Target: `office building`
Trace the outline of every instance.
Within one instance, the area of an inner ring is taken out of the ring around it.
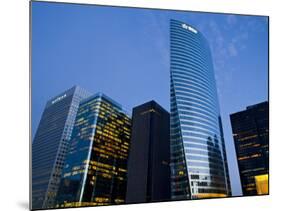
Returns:
[[[171,183],[172,199],[192,199],[230,196],[231,192],[227,161],[224,139],[218,101],[216,85],[214,74],[212,58],[208,42],[201,32],[189,24],[175,20],[170,20],[170,52],[171,100],[171,117],[170,121],[171,127],[170,135],[171,139]]]
[[[131,120],[120,104],[111,99],[102,93],[98,93],[82,101],[79,106],[66,162],[63,172],[61,185],[59,191],[56,202],[56,207],[74,207],[119,204],[124,203],[125,199],[127,180],[127,164],[131,134]]]
[[[32,144],[32,209],[48,208],[53,207],[54,200],[56,196],[58,187],[60,182],[61,172],[64,165],[65,157],[73,127],[78,107],[81,99],[90,95],[89,93],[76,86],[54,97],[47,102]]]
[[[268,194],[268,185],[269,163],[269,106],[268,102],[263,102],[255,105],[249,106],[244,110],[230,115],[234,140],[236,151],[241,182],[243,194],[245,196],[261,194]]]
[[[150,101],[134,108],[132,118],[132,130],[131,143],[128,164],[128,175],[127,188],[126,203],[140,203],[147,202],[166,201],[170,200],[170,169],[169,165],[170,157],[170,135],[169,137],[170,129],[170,117],[169,113],[154,101]]]

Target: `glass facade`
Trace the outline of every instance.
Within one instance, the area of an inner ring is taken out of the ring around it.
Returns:
[[[268,194],[268,185],[269,163],[269,105],[267,101],[262,103],[247,107],[247,109],[243,111],[238,112],[230,116],[231,120],[233,135],[236,151],[241,182],[242,187],[243,195],[247,195]]]
[[[61,176],[61,172],[63,168],[67,149],[72,131],[76,115],[80,101],[84,98],[89,96],[89,93],[76,86],[51,99],[47,102],[32,144],[32,209],[37,209],[53,207],[54,202],[60,181]]]
[[[63,178],[60,187],[56,203],[56,207],[73,207],[103,205],[116,204],[124,203],[125,199],[127,179],[127,162],[130,143],[131,131],[131,119],[122,108],[119,104],[103,94],[99,93],[81,101],[76,119],[66,162],[63,172]]]
[[[171,104],[170,136],[171,140],[171,183],[172,199],[195,199],[200,198],[223,197],[231,195],[231,191],[226,154],[217,95],[216,86],[211,55],[207,40],[204,37],[197,29],[183,22],[175,20],[170,20],[170,54]]]

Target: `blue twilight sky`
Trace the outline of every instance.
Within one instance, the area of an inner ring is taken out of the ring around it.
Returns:
[[[246,106],[268,100],[268,19],[264,17],[188,12],[108,7],[54,3],[32,2],[32,136],[34,136],[47,100],[74,85],[79,85],[93,93],[100,91],[111,97],[130,111],[133,107],[153,99],[169,111],[170,96],[169,89],[170,84],[169,73],[170,64],[169,51],[169,22],[171,18],[180,20],[192,25],[203,33],[209,42],[212,53],[225,138],[233,195],[241,195],[241,190],[230,122],[229,114],[245,109]]]

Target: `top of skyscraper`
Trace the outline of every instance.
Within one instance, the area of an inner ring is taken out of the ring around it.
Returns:
[[[53,97],[49,100],[47,102],[46,107],[47,107],[56,103],[63,99],[69,95],[73,94],[75,92],[80,92],[84,93],[84,96],[90,96],[88,95],[92,94],[79,86],[75,85],[74,86],[68,89]]]
[[[207,41],[206,37],[195,27],[190,24],[179,20],[171,19],[170,18],[170,23],[174,23],[181,24],[181,27],[186,30],[190,32],[195,35],[201,35],[199,36],[203,38],[203,40]]]
[[[268,105],[268,101],[265,101],[257,104],[251,105],[246,107],[247,111],[249,109],[255,108],[266,105],[267,103]]]
[[[244,113],[245,111],[249,111],[250,110],[255,109],[255,110],[259,108],[263,109],[264,108],[269,105],[267,104],[269,103],[268,101],[264,101],[264,102],[259,103],[247,106],[246,105],[246,109],[238,111],[229,115],[232,116],[230,117]]]
[[[107,101],[113,104],[119,109],[123,111],[127,116],[131,116],[129,111],[125,108],[121,104],[109,97],[105,94],[101,92],[98,92],[82,100],[81,103],[83,102],[83,103],[91,100],[95,98],[102,98]]]
[[[147,102],[146,102],[134,108],[136,108],[141,106],[145,106],[146,105],[152,108],[155,107],[160,110],[164,112],[169,114],[170,113],[166,110],[154,100],[152,100]]]

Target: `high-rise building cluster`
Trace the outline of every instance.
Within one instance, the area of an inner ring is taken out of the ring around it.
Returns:
[[[75,86],[50,99],[46,105],[32,144],[32,209],[72,207],[151,202],[187,199],[193,199],[231,196],[231,189],[224,136],[222,126],[211,54],[207,40],[200,32],[192,26],[181,21],[170,20],[170,113],[153,100],[134,107],[131,114],[123,108],[121,104],[102,93],[91,94],[79,87]],[[231,119],[243,191],[244,195],[263,194],[268,190],[267,182],[268,174],[268,103],[262,103],[248,108],[244,111],[231,115]]]

